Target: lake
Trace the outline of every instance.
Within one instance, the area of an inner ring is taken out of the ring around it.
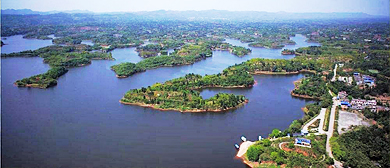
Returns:
[[[157,68],[122,79],[116,78],[114,72],[110,70],[110,66],[123,62],[138,62],[142,60],[135,51],[135,47],[111,51],[116,61],[94,60],[90,66],[71,68],[68,73],[59,78],[57,86],[48,89],[22,88],[15,87],[12,83],[18,79],[45,72],[49,69],[49,65],[43,63],[41,58],[7,58],[2,60],[2,167],[9,167],[246,167],[240,160],[234,159],[236,151],[233,145],[240,142],[240,136],[244,135],[250,140],[256,140],[259,135],[266,137],[274,128],[285,129],[294,119],[300,119],[303,115],[301,109],[308,101],[291,97],[290,92],[293,88],[293,82],[304,75],[257,75],[253,77],[259,83],[252,88],[242,89],[204,89],[201,94],[205,97],[209,97],[218,92],[223,92],[246,95],[249,99],[249,103],[237,109],[218,113],[183,113],[171,111],[161,111],[135,106],[123,105],[118,102],[126,91],[183,76],[188,73],[196,73],[201,75],[218,73],[227,67],[256,57],[269,58],[290,58],[294,56],[281,56],[281,49],[276,50],[252,48],[253,54],[240,58],[225,51],[214,51],[213,56],[192,65],[173,67]],[[319,45],[305,42],[305,37],[298,35],[291,38],[297,42],[297,46]],[[5,50],[11,52],[29,49],[36,49],[36,45]],[[19,39],[12,43],[24,44],[27,39],[17,38],[13,36],[7,39]],[[229,42],[241,45],[246,45],[230,38]]]
[[[3,41],[5,45],[1,47],[1,53],[7,53],[18,52],[28,50],[34,50],[47,46],[52,45],[52,40],[45,40],[31,39],[27,39],[23,38],[23,35],[17,35],[13,36],[7,37],[2,37],[2,41]]]

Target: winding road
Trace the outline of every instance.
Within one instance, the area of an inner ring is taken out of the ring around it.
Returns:
[[[308,130],[308,127],[313,124],[316,120],[320,119],[320,123],[318,129],[318,133],[315,133],[315,135],[327,134],[326,147],[326,151],[329,155],[334,161],[334,166],[337,168],[342,168],[342,163],[334,159],[334,156],[333,156],[330,144],[330,140],[333,135],[334,131],[335,120],[336,116],[336,108],[339,103],[336,96],[335,96],[331,99],[333,100],[333,104],[331,109],[330,118],[329,124],[328,131],[324,131],[323,128],[325,118],[326,108],[322,108],[319,115],[313,119],[305,125],[304,124],[303,130]],[[334,75],[331,80],[333,83],[336,79],[337,64],[336,63],[334,70]],[[334,94],[329,90],[329,94],[332,95]]]
[[[313,124],[315,121],[319,119],[320,121],[318,129],[318,133],[316,134],[324,134],[326,133],[323,129],[324,122],[326,110],[326,108],[322,108],[319,115],[317,116],[305,125],[304,124],[303,130],[309,130],[309,126]]]

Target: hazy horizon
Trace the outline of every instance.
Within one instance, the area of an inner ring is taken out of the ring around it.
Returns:
[[[389,16],[389,0],[374,0],[370,1],[366,0],[349,0],[341,1],[331,0],[326,2],[317,0],[300,0],[294,1],[276,0],[271,2],[265,1],[244,0],[238,1],[228,0],[222,1],[224,0],[197,0],[167,0],[163,1],[153,0],[147,0],[140,2],[136,1],[116,0],[112,0],[108,6],[106,1],[82,0],[65,0],[61,1],[39,0],[32,1],[24,0],[4,0],[1,2],[2,10],[9,9],[30,9],[34,11],[40,11],[42,12],[55,11],[85,10],[97,13],[124,12],[131,12],[154,11],[162,10],[169,11],[193,11],[214,10],[237,11],[247,11],[268,12],[275,13],[279,12],[294,13],[364,13],[374,15]]]

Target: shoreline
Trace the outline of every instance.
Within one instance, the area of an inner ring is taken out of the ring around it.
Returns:
[[[243,102],[234,107],[232,107],[225,109],[207,110],[202,110],[198,109],[194,110],[182,110],[173,108],[165,109],[155,107],[155,105],[142,103],[135,103],[125,102],[121,100],[120,99],[119,102],[126,105],[133,105],[137,106],[150,108],[161,111],[170,111],[187,112],[193,113],[196,112],[222,112],[227,111],[229,110],[238,108],[244,105],[250,101],[247,99]]]
[[[227,89],[242,88],[249,88],[254,86],[255,85],[244,86],[246,85],[232,86],[228,86],[212,85],[208,85],[210,86],[205,86],[197,88],[191,88],[189,89],[196,90],[211,88],[223,88]]]
[[[309,70],[303,69],[302,70],[290,72],[282,71],[283,72],[278,72],[264,71],[260,71],[250,72],[250,74],[255,75],[259,74],[274,75],[289,75],[293,74],[306,73],[315,73],[313,74],[317,73],[317,72],[313,70]]]
[[[247,141],[245,141],[240,144],[240,147],[235,157],[241,159],[242,162],[252,168],[255,167],[256,167],[260,164],[253,162],[249,161],[246,156],[246,153],[250,146],[251,146],[257,142]]]
[[[21,86],[19,86],[15,83],[17,82],[13,83],[14,86],[19,87],[33,88],[46,89],[50,87],[51,86],[46,87],[42,87],[38,84],[28,84]],[[53,86],[55,86],[54,84]]]
[[[274,75],[288,75],[293,74],[297,74],[301,73],[299,71],[289,72],[279,72],[263,71],[254,71],[256,72],[252,72],[249,74],[255,75],[259,74]]]
[[[175,67],[180,66],[191,65],[197,62],[202,60],[203,59],[207,59],[208,57],[204,58],[200,58],[199,60],[195,60],[195,62],[191,63],[186,63],[174,65],[168,65],[160,66],[152,68],[146,69],[142,71],[136,72],[132,74],[128,75],[120,75],[122,76],[117,75],[115,70],[113,68],[109,68],[115,73],[117,78],[126,78],[131,76],[137,73],[145,72],[145,71],[159,68],[170,67]]]
[[[306,95],[302,95],[293,93],[293,91],[291,91],[290,94],[294,97],[302,98],[305,99],[320,100],[320,98],[310,96]]]

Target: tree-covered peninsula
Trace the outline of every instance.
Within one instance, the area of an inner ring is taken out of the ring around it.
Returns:
[[[327,60],[317,59],[298,58],[298,57],[293,59],[288,60],[282,59],[274,59],[254,58],[240,64],[235,65],[235,67],[243,69],[252,74],[296,74],[300,72],[320,72],[324,70],[329,70],[331,66]]]
[[[17,80],[15,83],[17,86],[22,87],[29,87],[44,88],[48,88],[48,87],[57,85],[57,79],[64,74],[68,72],[68,70],[64,67],[56,67],[52,68],[45,73],[37,75],[32,76],[21,80]]]
[[[208,99],[203,99],[200,95],[199,89],[214,87],[230,88],[249,87],[253,86],[254,80],[252,76],[247,72],[235,67],[229,67],[219,74],[202,76],[194,74],[187,74],[186,76],[167,81],[163,84],[157,83],[146,88],[142,87],[141,89],[134,89],[127,92],[120,102],[124,104],[137,105],[146,107],[150,107],[161,110],[172,110],[184,112],[195,112],[218,111],[222,111],[238,107],[239,106],[248,101],[244,96],[231,94],[220,93]]]

